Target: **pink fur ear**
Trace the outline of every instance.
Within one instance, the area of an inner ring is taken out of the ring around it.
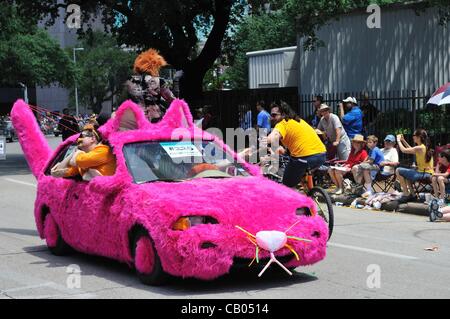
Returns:
[[[114,115],[106,124],[99,128],[100,132],[104,138],[108,138],[109,135],[115,132],[122,131],[141,129],[146,129],[150,127],[150,124],[146,118],[144,112],[141,107],[136,104],[130,100],[127,100],[121,105]]]
[[[189,107],[185,101],[179,99],[175,99],[171,104],[166,113],[161,121],[158,125],[171,128],[173,129],[180,128],[192,129],[194,126],[193,119],[189,109]]]

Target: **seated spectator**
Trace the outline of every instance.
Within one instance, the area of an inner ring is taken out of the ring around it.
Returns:
[[[107,176],[115,174],[116,162],[115,157],[112,153],[110,147],[102,143],[102,140],[99,134],[92,125],[86,125],[83,129],[77,141],[77,148],[73,153],[68,156],[61,162],[56,164],[51,170],[52,177],[69,177],[79,175],[85,180],[90,180],[97,176]]]
[[[433,192],[434,197],[438,199],[439,206],[445,206],[446,190],[446,184],[450,184],[450,150],[446,149],[439,154],[438,162],[439,161],[434,174],[431,179],[432,180]]]
[[[413,139],[416,146],[412,147],[408,144],[402,135],[397,135],[397,142],[401,151],[407,154],[413,154],[416,156],[417,168],[397,168],[396,173],[398,181],[399,180],[403,194],[402,201],[409,201],[415,199],[412,183],[424,179],[430,179],[434,171],[433,168],[433,149],[431,149],[430,141],[427,133],[424,129],[419,129],[414,132]]]
[[[333,182],[337,187],[335,194],[339,195],[343,194],[344,189],[343,182],[344,176],[351,171],[354,166],[359,164],[366,160],[368,156],[365,146],[366,141],[362,135],[356,135],[352,140],[352,148],[349,156],[347,160],[342,167],[337,166],[331,167],[328,172]]]
[[[373,194],[372,187],[372,182],[380,170],[380,166],[384,159],[384,155],[377,146],[378,140],[377,136],[371,135],[367,139],[367,145],[369,149],[368,157],[365,161],[358,165],[353,166],[352,171],[354,178],[356,183],[360,184],[364,183],[366,191],[361,197],[367,198]]]
[[[384,148],[382,149],[381,150],[384,156],[384,161],[381,162],[379,166],[383,168],[381,174],[388,176],[395,174],[395,169],[399,164],[399,156],[396,148],[395,147],[395,137],[392,135],[387,135],[384,140]]]
[[[343,124],[344,129],[351,140],[357,134],[362,135],[363,131],[363,114],[359,107],[355,98],[353,97],[349,97],[340,103],[339,104],[339,114]],[[345,103],[345,109],[349,112],[345,113],[344,110],[344,105]]]
[[[322,104],[319,109],[319,113],[322,117],[318,125],[318,130],[324,131],[326,135],[329,144],[336,148],[336,152],[338,160],[347,160],[351,149],[351,144],[349,139],[346,133],[338,116],[331,113],[329,106],[325,104]]]

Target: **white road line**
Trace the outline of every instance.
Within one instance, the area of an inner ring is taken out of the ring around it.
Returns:
[[[36,187],[38,186],[35,184],[26,182],[13,179],[9,178],[3,178],[4,180],[15,183],[29,186],[37,188]]]
[[[416,260],[420,258],[416,257],[405,255],[377,250],[367,248],[348,245],[341,244],[337,243],[328,243],[328,246],[336,247],[341,248],[364,252],[381,255],[397,258],[411,260]]]

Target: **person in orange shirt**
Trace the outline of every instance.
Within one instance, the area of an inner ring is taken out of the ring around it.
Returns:
[[[116,164],[115,156],[112,153],[110,147],[102,143],[102,140],[99,134],[95,129],[93,125],[88,124],[83,129],[77,141],[77,149],[62,161],[54,166],[51,171],[52,176],[57,177],[69,177],[78,175],[82,176],[83,180],[90,180],[97,176],[109,176],[115,174]]]

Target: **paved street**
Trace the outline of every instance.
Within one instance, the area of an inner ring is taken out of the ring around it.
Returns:
[[[253,274],[240,273],[211,282],[202,282],[194,280],[173,280],[163,287],[150,287],[140,284],[132,271],[124,265],[106,259],[78,254],[62,257],[52,256],[38,236],[34,221],[33,210],[36,188],[36,181],[29,171],[17,142],[7,144],[7,161],[0,161],[0,298],[445,298],[450,296],[450,223],[429,223],[426,217],[402,214],[362,211],[345,208],[336,208],[336,224],[333,236],[328,248],[328,255],[324,261],[311,267],[299,268],[292,278],[281,272],[273,272],[260,278]],[[67,270],[69,265],[77,265],[81,270],[81,289],[70,289],[67,283],[68,275]],[[61,139],[50,138],[51,145],[55,147]],[[424,248],[438,246],[437,251],[428,251]],[[376,278],[379,273],[379,286]]]

